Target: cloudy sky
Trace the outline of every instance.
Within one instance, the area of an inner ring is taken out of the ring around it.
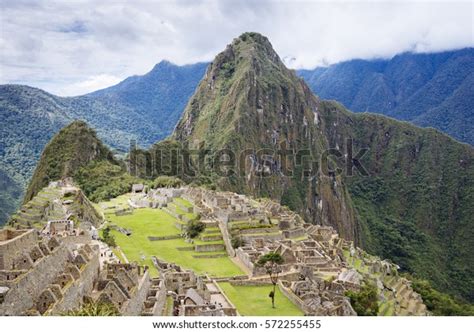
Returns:
[[[209,61],[235,37],[246,31],[257,31],[268,36],[276,50],[289,66],[295,68],[312,68],[354,58],[390,57],[403,51],[428,52],[474,46],[474,2],[392,1],[365,2],[357,1],[249,1],[187,0],[183,1],[121,0],[66,0],[62,1],[22,0],[0,0],[0,83],[16,83],[32,85],[60,95],[78,95],[112,85],[131,75],[147,73],[156,63],[164,59],[180,64]]]

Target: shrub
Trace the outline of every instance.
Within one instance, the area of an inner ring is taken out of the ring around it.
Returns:
[[[108,225],[103,231],[101,240],[109,246],[111,247],[115,247],[116,245],[115,237],[111,234],[110,233],[110,228]]]
[[[186,233],[188,237],[192,238],[196,238],[205,228],[205,224],[202,222],[198,220],[193,220],[189,222],[186,228]]]
[[[233,248],[236,249],[244,245],[244,243],[243,239],[239,236],[238,237],[234,237],[231,239],[231,243]]]
[[[167,188],[171,187],[174,188],[182,186],[185,183],[180,179],[175,177],[169,176],[158,176],[153,182],[153,188]]]
[[[347,291],[345,295],[349,297],[352,306],[359,316],[376,316],[378,312],[379,308],[378,303],[378,294],[376,286],[374,285],[365,284],[360,290],[359,292]]]
[[[102,303],[104,302],[97,303],[93,303],[89,302],[84,304],[80,309],[69,311],[64,315],[69,316],[118,316],[120,315],[119,311],[115,307],[115,306],[109,303]]]
[[[413,279],[412,286],[415,291],[420,294],[428,310],[437,316],[470,316],[474,315],[474,306],[466,303],[461,303],[452,298],[450,295],[442,293],[432,288],[431,284],[427,280],[417,279]]]

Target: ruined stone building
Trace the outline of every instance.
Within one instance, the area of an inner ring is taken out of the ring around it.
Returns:
[[[73,250],[54,237],[48,239],[40,238],[36,229],[24,230],[18,230],[2,229],[0,233],[0,315],[18,315],[59,314],[80,307],[84,297],[92,291],[94,283],[99,273],[99,258],[97,248],[87,245],[79,245]]]

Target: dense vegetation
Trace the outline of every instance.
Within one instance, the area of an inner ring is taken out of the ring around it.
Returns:
[[[429,310],[436,316],[474,316],[474,305],[460,302],[454,299],[450,296],[434,289],[428,281],[415,278],[412,282],[413,289],[422,296],[423,301]]]
[[[91,201],[98,202],[110,199],[129,192],[133,184],[143,182],[143,180],[132,176],[126,172],[124,165],[115,164],[108,160],[102,160],[98,161],[93,161],[85,166],[80,168],[74,176],[74,179]]]
[[[474,286],[474,231],[471,217],[474,212],[474,151],[472,147],[458,142],[432,129],[420,129],[409,124],[371,114],[350,114],[335,102],[323,102],[321,109],[331,122],[336,122],[338,127],[325,127],[330,146],[340,146],[343,151],[346,147],[344,139],[351,136],[354,154],[362,148],[369,148],[361,161],[370,176],[364,176],[358,173],[344,177],[356,215],[360,244],[370,252],[393,260],[403,269],[431,281],[436,288],[464,298],[469,301],[474,301],[472,290]]]
[[[97,137],[95,132],[84,122],[80,121],[75,121],[60,131],[48,144],[42,154],[34,173],[25,195],[24,201],[27,202],[52,181],[74,176],[79,169],[86,166],[93,161],[104,161],[115,162],[111,152]]]
[[[354,112],[368,112],[379,113],[402,120],[410,121],[424,127],[433,127],[445,132],[459,140],[474,145],[474,115],[473,111],[474,97],[474,71],[474,48],[461,49],[463,50],[426,54],[403,53],[388,60],[353,60],[332,65],[328,67],[311,70],[301,70],[297,73],[303,77],[314,92],[322,98],[337,100]]]
[[[345,295],[349,297],[351,304],[353,308],[359,316],[376,316],[379,310],[378,299],[378,292],[375,285],[364,284],[358,292],[351,291],[347,291]]]
[[[103,229],[102,234],[101,240],[109,246],[112,247],[116,247],[116,241],[114,235],[110,233],[111,229],[109,226],[108,226]]]
[[[16,210],[20,203],[22,198],[23,190],[22,185],[20,184],[12,178],[4,171],[0,167],[0,188],[3,188],[0,191],[0,226],[7,221],[11,212]]]
[[[205,224],[199,220],[192,220],[190,221],[189,221],[186,227],[186,235],[190,238],[192,239],[197,237],[203,232],[205,228]]]
[[[74,310],[69,311],[64,314],[66,316],[119,316],[120,312],[117,309],[113,304],[101,302],[97,303],[90,302],[86,302],[81,308]]]
[[[181,179],[176,177],[162,175],[164,176],[158,176],[154,181],[153,179],[152,185],[154,189],[159,188],[174,188],[182,186],[184,183]]]

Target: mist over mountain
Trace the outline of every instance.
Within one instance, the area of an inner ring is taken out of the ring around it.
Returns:
[[[311,70],[301,70],[297,73],[304,78],[315,94],[323,98],[337,100],[353,112],[369,112],[383,114],[404,121],[409,121],[419,126],[436,128],[463,142],[474,145],[474,92],[472,88],[474,80],[474,48],[468,48],[460,50],[436,53],[422,54],[404,53],[387,60],[353,60],[332,65],[328,67]]]

